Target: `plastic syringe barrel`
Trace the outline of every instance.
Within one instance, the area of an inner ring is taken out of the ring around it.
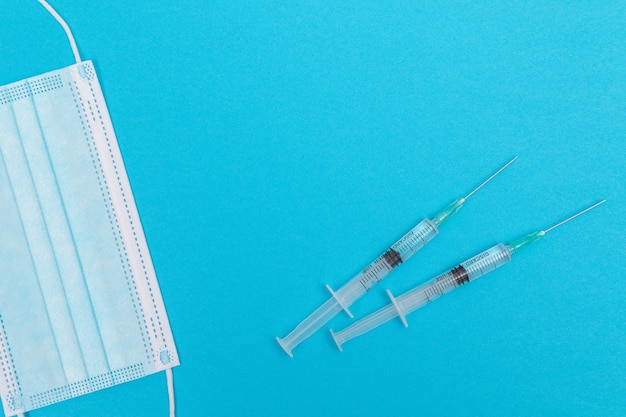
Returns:
[[[300,323],[293,331],[283,338],[275,338],[288,355],[292,356],[292,350],[299,344],[319,329],[343,309],[352,317],[348,307],[384,278],[399,265],[409,259],[438,234],[438,228],[428,219],[424,219],[402,237],[387,250],[335,292],[327,285],[332,297]]]
[[[405,262],[422,248],[438,234],[438,228],[428,219],[424,219],[402,237],[371,263],[345,284],[337,290],[335,296],[344,306],[349,306],[362,296],[366,292],[383,279],[398,266],[402,263]]]
[[[511,247],[503,244],[498,244],[469,259],[448,271],[407,292],[395,299],[388,290],[392,303],[354,323],[350,326],[336,333],[331,330],[332,335],[340,350],[343,343],[365,333],[374,328],[398,316],[402,319],[403,323],[407,326],[405,316],[428,303],[464,284],[480,277],[509,262],[513,251]]]

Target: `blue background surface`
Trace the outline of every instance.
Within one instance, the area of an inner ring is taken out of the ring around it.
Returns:
[[[622,1],[343,2],[147,1],[80,2],[56,0],[52,3],[71,25],[84,59],[94,59],[111,113],[152,254],[182,363],[174,372],[179,416],[401,415],[450,416],[626,416],[626,46],[626,4]],[[328,297],[324,284],[339,287],[416,223],[466,193],[515,154],[520,159],[466,203],[435,240],[350,308],[357,318],[387,303],[386,287],[398,295],[492,245],[543,228],[606,197],[605,205],[553,232],[500,269],[409,316],[407,330],[396,320],[346,344],[341,354],[327,332],[352,322],[344,313],[296,349],[291,360],[275,342]],[[72,64],[71,52],[60,26],[34,1],[7,0],[0,16],[0,85]],[[31,412],[31,416],[164,416],[168,413],[165,376],[156,375]]]

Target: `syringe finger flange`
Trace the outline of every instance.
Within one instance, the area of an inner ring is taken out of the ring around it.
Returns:
[[[348,308],[348,307],[340,297],[333,290],[330,286],[331,285],[326,284],[326,289],[330,292],[332,296],[348,315],[351,318],[355,317],[353,315]]]
[[[403,309],[401,308],[396,299],[392,294],[390,290],[388,289],[387,288],[386,292],[398,314],[398,315],[405,327],[408,327],[408,323],[406,319],[406,316]]]

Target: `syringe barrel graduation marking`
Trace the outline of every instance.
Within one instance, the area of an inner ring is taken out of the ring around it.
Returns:
[[[469,259],[455,267],[408,292],[400,296],[395,299],[397,307],[404,316],[428,303],[464,284],[472,281],[486,274],[507,263],[511,260],[510,252],[510,248],[502,244],[498,244]]]
[[[367,316],[341,331],[331,333],[340,350],[343,343],[372,329],[398,316],[402,319],[403,323],[407,325],[405,316],[419,308],[466,283],[474,280],[509,262],[511,258],[512,249],[504,244],[498,244],[484,251],[442,274],[407,292],[396,298],[388,293],[393,303]]]
[[[406,261],[416,253],[438,234],[438,230],[430,220],[424,219],[396,242],[387,250],[361,271],[337,291],[337,296],[341,298],[345,305],[350,305],[366,292],[383,279],[394,269],[402,263]]]

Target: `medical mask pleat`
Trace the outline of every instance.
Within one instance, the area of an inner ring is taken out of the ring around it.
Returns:
[[[110,371],[92,305],[91,298],[84,275],[83,267],[77,253],[74,236],[67,214],[66,205],[61,195],[60,184],[56,173],[59,159],[52,160],[50,150],[57,143],[63,143],[63,139],[70,137],[65,124],[59,125],[57,120],[64,115],[58,113],[56,104],[68,93],[63,89],[59,89],[47,95],[31,95],[41,135],[41,141],[32,144],[30,152],[27,152],[31,157],[31,169],[36,184],[41,184],[40,201],[47,203],[43,209],[63,285],[82,354],[87,375],[97,375]],[[79,172],[73,172],[75,178],[81,176]],[[65,150],[71,149],[76,150],[77,147],[66,147]],[[77,380],[83,379],[86,375],[81,375]],[[75,381],[70,376],[69,381]]]
[[[25,233],[22,220],[15,201],[14,195],[2,153],[0,153],[0,205],[2,212],[0,219],[0,251],[12,262],[3,262],[1,273],[7,276],[16,276],[21,278],[13,281],[0,280],[0,319],[2,323],[2,346],[8,348],[12,346],[19,348],[0,352],[0,361],[5,379],[13,380],[13,400],[17,402],[21,395],[17,393],[23,388],[27,391],[31,389],[40,390],[50,386],[57,386],[65,384],[66,380],[51,324]],[[32,341],[32,333],[28,328],[28,323],[36,323],[38,330],[36,340]],[[22,364],[19,383],[15,382],[15,362]],[[4,121],[1,117],[4,113],[0,112],[0,124]],[[15,294],[20,294],[19,300],[15,300]],[[12,335],[9,342],[7,334]]]
[[[37,184],[37,180],[32,175],[34,167],[36,177],[39,177],[38,167],[31,164],[39,162],[36,156],[31,155],[35,161],[28,161],[28,152],[32,151],[33,143],[40,140],[41,133],[33,109],[32,102],[26,99],[22,99],[4,106],[4,112],[9,112],[8,119],[13,119],[15,128],[0,135],[0,145],[3,149],[4,160],[7,168],[18,208],[24,219],[23,225],[37,276],[60,355],[65,375],[67,379],[79,379],[87,375],[66,296],[48,228],[42,210],[48,205],[39,196],[37,188],[44,191],[44,184]]]

